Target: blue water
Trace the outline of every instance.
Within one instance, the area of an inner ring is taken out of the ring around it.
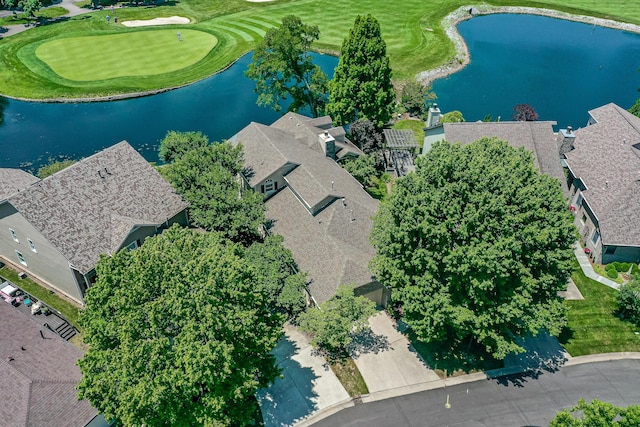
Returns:
[[[109,102],[66,104],[32,103],[9,100],[4,112],[4,122],[0,127],[0,167],[20,167],[34,171],[51,158],[56,159],[68,158],[77,159],[85,157],[125,139],[136,148],[148,161],[158,161],[158,144],[168,130],[187,131],[198,130],[209,136],[211,141],[219,141],[232,136],[252,121],[268,124],[278,119],[283,113],[256,105],[255,83],[243,75],[252,59],[251,54],[246,54],[227,70],[192,85],[153,96]],[[314,55],[317,62],[331,78],[338,61],[334,56]]]
[[[555,120],[561,128],[571,124],[575,129],[586,124],[588,110],[613,101],[626,109],[640,96],[637,90],[640,85],[640,35],[540,16],[506,14],[477,17],[459,24],[459,29],[469,46],[472,61],[465,69],[445,79],[437,80],[434,85],[442,111],[460,110],[467,120],[479,120],[490,114],[494,120],[499,116],[505,121],[511,118],[513,106],[520,103],[530,103],[539,114],[541,120]],[[32,171],[52,158],[81,158],[126,139],[150,161],[157,161],[157,146],[168,130],[188,131],[199,130],[208,135],[212,141],[228,138],[252,121],[268,124],[280,117],[281,113],[257,106],[253,82],[243,75],[252,57],[248,53],[226,71],[187,87],[148,97],[113,102],[68,104],[31,103],[9,100],[4,110],[4,121],[0,128],[0,167],[22,167]],[[331,56],[316,55],[316,61],[331,77],[338,60]]]
[[[504,120],[511,120],[514,105],[527,102],[538,112],[540,120],[557,120],[559,128],[571,125],[575,128],[585,126],[587,119],[587,111],[612,101],[624,108],[629,108],[640,95],[637,90],[640,86],[640,35],[632,33],[547,17],[528,15],[499,14],[477,17],[461,23],[458,28],[468,45],[472,62],[463,70],[447,78],[435,81],[433,87],[438,97],[437,101],[442,112],[460,110],[467,121],[481,120],[489,113],[495,121],[499,115]]]

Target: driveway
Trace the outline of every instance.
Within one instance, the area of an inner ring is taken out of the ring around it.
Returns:
[[[276,362],[283,370],[283,378],[276,380],[272,386],[266,389],[260,390],[257,394],[266,427],[281,427],[294,425],[298,421],[313,413],[345,400],[350,397],[322,356],[316,355],[305,336],[293,326],[287,325],[285,329],[285,336],[278,344],[273,353],[276,357]]]
[[[371,393],[386,390],[438,380],[438,376],[426,366],[411,346],[407,338],[398,331],[394,323],[384,311],[372,316],[369,320],[371,332],[362,335],[350,349],[350,353],[362,375]]]

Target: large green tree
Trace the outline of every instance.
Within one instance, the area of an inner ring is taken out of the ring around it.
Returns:
[[[280,337],[283,318],[269,309],[267,298],[255,290],[255,283],[260,280],[261,272],[243,257],[243,248],[224,239],[217,233],[204,233],[175,226],[158,236],[147,239],[139,249],[132,251],[122,250],[110,257],[103,256],[97,266],[97,282],[88,291],[80,318],[89,350],[78,363],[83,375],[78,387],[80,398],[85,398],[108,419],[114,419],[126,426],[215,426],[248,425],[252,418],[254,392],[274,380],[278,374],[271,351]]]
[[[313,63],[313,58],[309,53],[312,43],[318,39],[320,34],[318,27],[305,24],[296,15],[284,16],[281,27],[269,29],[263,40],[254,50],[253,61],[246,72],[246,76],[256,81],[255,91],[259,94],[257,102],[260,105],[269,106],[278,112],[281,108],[280,102],[290,96],[292,101],[289,107],[289,111],[298,111],[307,107],[315,118],[324,113],[328,90],[328,79],[319,66]]]
[[[382,202],[374,221],[371,241],[377,250],[372,266],[381,282],[391,288],[393,299],[403,304],[405,318],[420,339],[429,342],[450,342],[459,347],[489,352],[494,358],[502,359],[509,353],[522,351],[516,339],[545,329],[556,336],[566,322],[563,301],[556,293],[566,287],[572,255],[571,246],[577,236],[558,179],[540,173],[534,165],[531,154],[525,150],[512,148],[504,141],[485,138],[463,147],[445,142],[436,143],[424,158],[418,158],[416,171],[399,180],[391,196]]]
[[[190,223],[209,231],[218,231],[230,239],[247,245],[260,239],[260,229],[264,222],[264,204],[260,195],[245,186],[240,174],[243,169],[242,146],[233,147],[229,142],[212,144],[188,151],[171,164],[160,168],[161,172],[189,204]]]
[[[358,119],[367,119],[373,122],[379,128],[383,126],[390,120],[395,105],[395,93],[391,80],[392,72],[378,21],[371,15],[361,16],[359,15],[342,44],[339,63],[335,71],[334,77],[329,84],[330,92],[330,100],[327,106],[327,113],[332,116],[335,125],[345,125],[354,122]]]
[[[559,412],[551,422],[549,427],[635,427],[640,426],[640,405],[633,405],[626,408],[617,407],[610,403],[594,399],[591,403],[587,403],[584,399],[580,399],[577,406],[570,409]]]
[[[159,147],[159,156],[162,161],[169,163],[178,159],[187,152],[191,150],[209,145],[209,140],[207,136],[198,131],[182,132],[169,130],[161,141]]]

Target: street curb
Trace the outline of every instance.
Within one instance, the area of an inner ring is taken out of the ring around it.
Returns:
[[[510,375],[543,370],[520,366],[509,367],[442,379],[375,392],[347,399],[329,406],[294,424],[297,427],[308,427],[344,409],[361,404],[383,400],[435,389],[450,387],[456,385],[484,380],[490,380]],[[617,360],[640,360],[640,352],[621,352],[617,353],[607,353],[574,357],[570,357],[560,368],[567,366],[572,366],[591,363],[598,363]]]

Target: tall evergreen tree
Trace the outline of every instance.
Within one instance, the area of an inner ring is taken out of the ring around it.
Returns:
[[[395,99],[395,93],[391,80],[392,74],[389,59],[386,52],[386,44],[382,38],[379,23],[372,15],[357,16],[354,25],[342,44],[340,60],[335,72],[333,80],[329,83],[330,95],[330,100],[327,106],[327,113],[332,116],[335,125],[343,125],[352,123],[358,119],[367,119],[373,122],[377,127],[381,127],[390,120],[393,111]]]

